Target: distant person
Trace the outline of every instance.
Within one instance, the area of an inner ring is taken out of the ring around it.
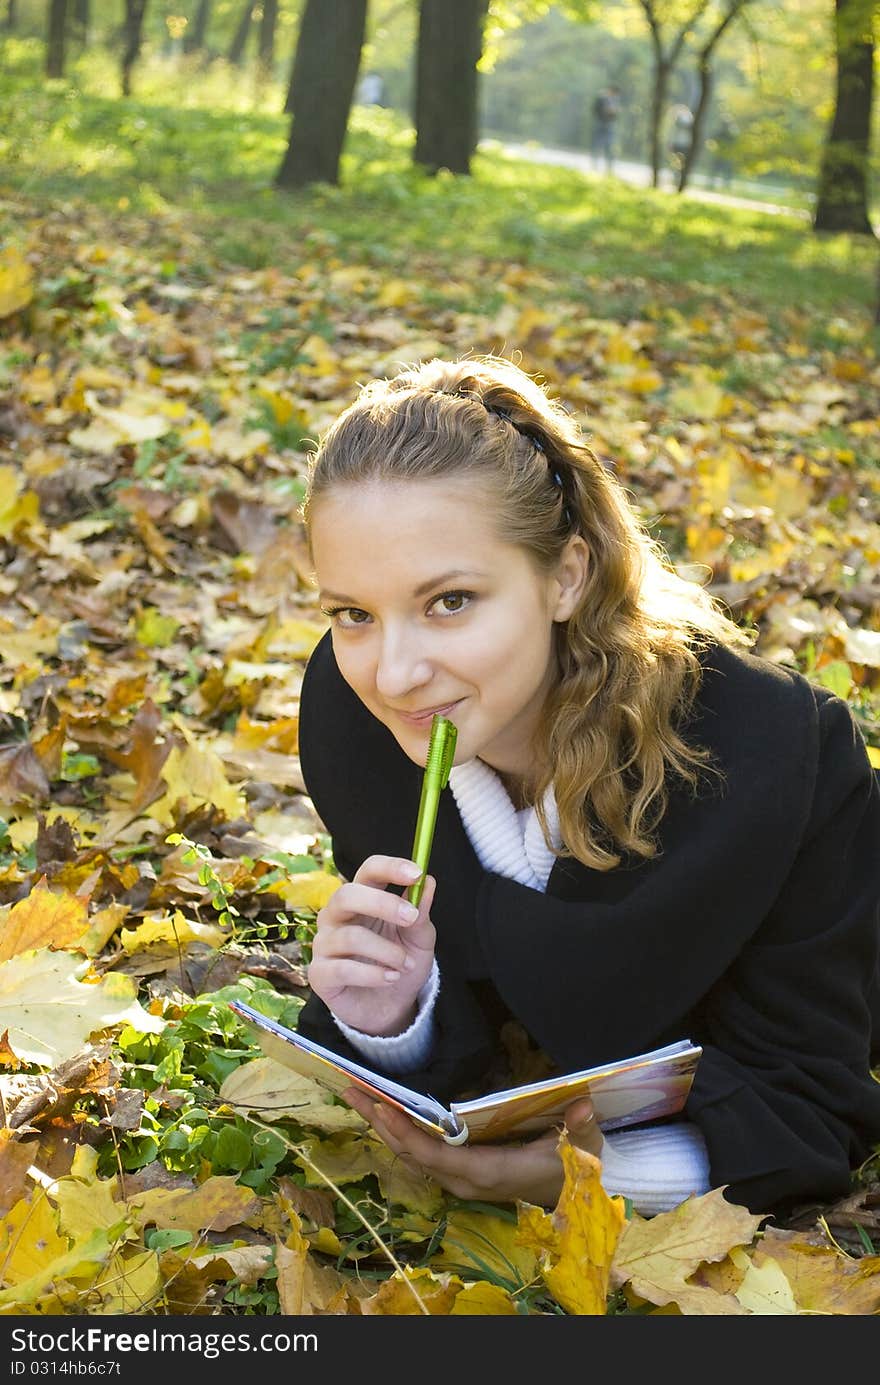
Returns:
[[[357,97],[358,103],[364,105],[383,105],[384,83],[380,74],[371,71],[364,74],[359,85]]]
[[[669,148],[670,164],[677,179],[681,177],[681,171],[691,149],[693,137],[694,114],[686,104],[678,104],[672,108],[670,120],[670,137]]]
[[[707,144],[711,160],[709,170],[710,183],[713,187],[719,182],[725,187],[730,187],[733,170],[732,152],[737,133],[735,124],[728,112],[721,112]]]
[[[605,172],[609,173],[613,170],[616,124],[620,111],[620,88],[615,84],[610,84],[597,94],[593,106],[592,152],[595,165],[597,168],[601,157],[604,161]]]

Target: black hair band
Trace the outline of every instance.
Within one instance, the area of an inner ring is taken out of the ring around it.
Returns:
[[[507,410],[481,401],[488,412],[507,422],[541,454],[546,457],[546,450],[542,441],[530,432],[524,431],[511,417]],[[565,489],[562,477],[558,469],[553,466],[547,457],[548,474],[554,485],[560,493],[563,503],[563,516],[568,526],[572,528],[572,514],[566,499]]]

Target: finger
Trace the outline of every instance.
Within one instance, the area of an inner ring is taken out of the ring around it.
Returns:
[[[363,917],[378,919],[394,927],[409,927],[419,919],[419,910],[401,897],[386,890],[362,883],[352,882],[339,887],[333,894],[322,912],[324,923],[330,922],[338,926],[340,922]]]
[[[579,1127],[584,1127],[590,1124],[595,1118],[593,1104],[589,1096],[577,1100],[569,1105],[565,1110],[564,1117],[566,1128],[570,1130]]]
[[[316,937],[313,947],[313,956],[326,961],[359,960],[400,970],[410,970],[416,965],[401,942],[367,928],[354,925],[347,925],[331,931],[324,936]]]
[[[365,884],[384,888],[388,884],[396,884],[406,886],[412,885],[421,875],[421,870],[417,864],[408,858],[395,857],[382,855],[374,855],[367,858],[357,870],[353,878],[354,883]]]
[[[373,989],[391,985],[398,981],[403,973],[399,970],[353,959],[346,959],[330,961],[319,959],[310,963],[307,969],[307,979],[311,988],[324,997],[348,987]]]

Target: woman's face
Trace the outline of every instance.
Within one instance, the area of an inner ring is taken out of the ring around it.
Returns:
[[[368,709],[390,730],[406,754],[421,766],[425,761],[433,714],[439,711],[455,723],[458,732],[455,760],[459,764],[477,756],[503,773],[526,776],[532,768],[529,741],[556,673],[552,626],[571,615],[583,582],[586,549],[582,539],[571,539],[556,573],[540,574],[526,551],[500,540],[492,521],[492,504],[483,488],[470,481],[433,480],[404,482],[372,481],[339,486],[314,503],[311,518],[311,542],[322,608],[331,616],[333,647],[341,673]]]

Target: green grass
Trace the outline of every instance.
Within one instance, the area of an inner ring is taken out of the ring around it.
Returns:
[[[437,307],[490,312],[499,302],[497,275],[512,263],[553,276],[554,288],[590,313],[622,319],[643,312],[656,285],[674,288],[679,309],[734,311],[739,305],[811,319],[809,330],[823,334],[833,322],[854,318],[869,326],[875,294],[876,244],[866,237],[816,236],[801,218],[718,206],[587,174],[508,158],[490,146],[475,156],[471,178],[429,177],[412,165],[413,131],[396,112],[354,107],[338,186],[321,185],[295,193],[278,191],[273,181],[288,138],[289,118],[281,113],[284,94],[277,84],[256,93],[249,77],[220,63],[207,71],[148,58],[135,72],[135,96],[121,99],[115,59],[100,50],[71,63],[68,79],[47,83],[41,75],[42,44],[6,39],[0,53],[0,234],[21,235],[21,210],[73,209],[82,201],[114,215],[120,235],[149,236],[158,257],[173,257],[182,217],[215,258],[253,269],[273,265],[289,269],[315,248],[389,267],[389,273],[418,277],[420,262],[445,269],[445,282],[432,288]],[[523,292],[534,303],[534,287]]]

